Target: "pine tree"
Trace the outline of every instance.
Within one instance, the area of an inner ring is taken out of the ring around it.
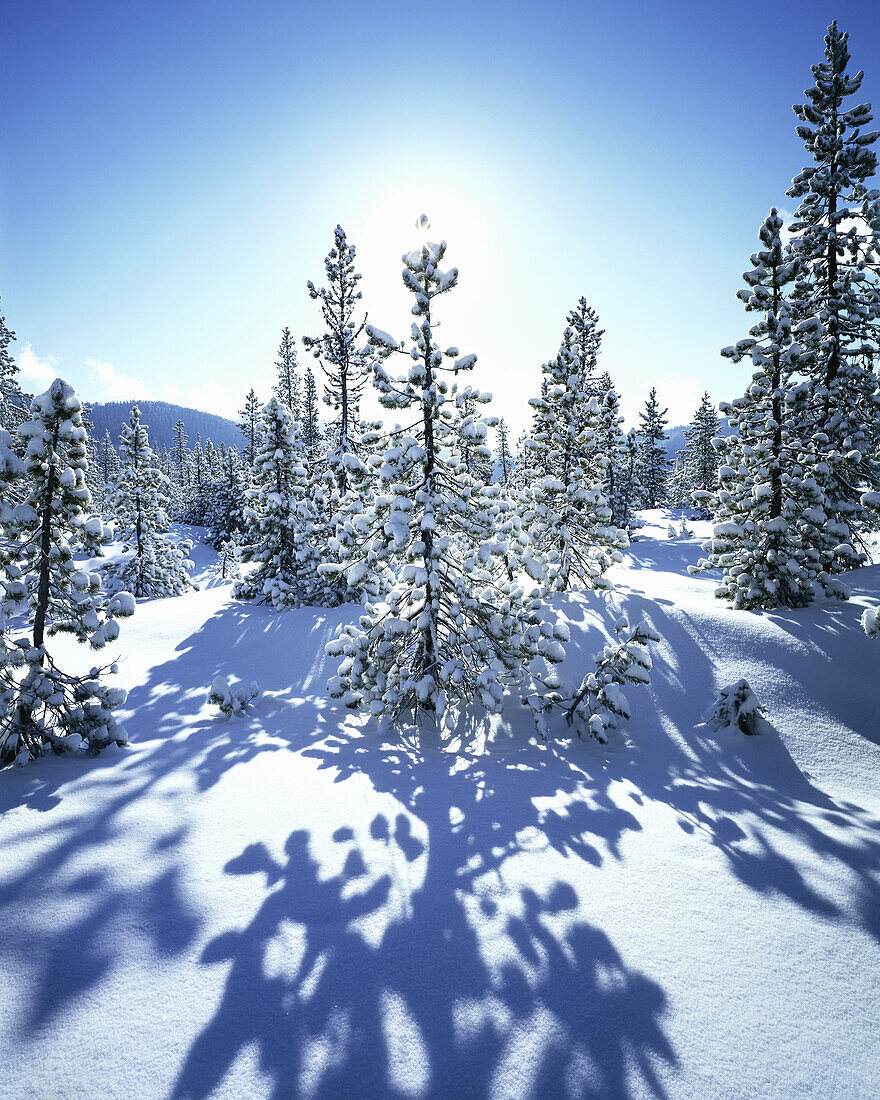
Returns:
[[[604,331],[598,328],[598,316],[594,309],[588,305],[585,298],[581,297],[576,306],[567,316],[563,344],[570,352],[576,370],[581,379],[586,396],[601,398],[604,394],[601,381],[595,377],[598,356]]]
[[[247,558],[258,563],[256,568],[237,581],[232,595],[238,599],[269,603],[277,610],[311,604],[320,552],[310,547],[309,536],[314,516],[314,508],[309,492],[309,476],[303,465],[301,441],[297,438],[298,426],[288,408],[273,396],[262,410],[260,438],[253,468],[253,486],[245,513]]]
[[[174,440],[171,453],[173,463],[175,470],[177,483],[184,490],[188,484],[188,438],[183,421],[179,417],[173,428]]]
[[[666,451],[662,444],[668,437],[666,433],[667,422],[666,417],[667,409],[660,410],[655,386],[646,400],[644,409],[640,414],[639,441],[639,474],[643,492],[642,502],[645,508],[653,509],[662,505],[665,495],[665,484],[669,462]]]
[[[299,379],[297,371],[297,355],[295,342],[288,327],[283,327],[282,336],[278,351],[278,358],[275,363],[277,371],[278,379],[273,391],[278,400],[290,410],[294,420],[300,420]]]
[[[245,516],[247,481],[238,450],[221,445],[220,460],[220,473],[210,491],[205,519],[205,523],[209,530],[208,543],[218,549],[226,541],[236,544],[241,540],[246,527]]]
[[[366,324],[366,315],[360,313],[361,291],[357,288],[362,276],[355,270],[356,248],[348,242],[342,227],[336,226],[333,246],[325,259],[326,286],[316,288],[310,280],[307,284],[310,298],[320,303],[326,331],[319,337],[303,336],[303,343],[320,363],[325,375],[325,401],[337,414],[333,435],[335,443],[327,457],[342,493],[349,487],[351,464],[350,456],[358,454],[359,404],[370,364],[370,356],[357,348],[357,341]],[[312,417],[311,400],[307,395],[304,423],[307,450],[311,453],[317,436],[317,408]]]
[[[200,526],[204,524],[209,505],[208,490],[211,479],[205,454],[201,441],[200,433],[197,433],[196,444],[187,457],[187,488],[183,498],[183,507],[178,516],[183,522]]]
[[[159,598],[181,594],[192,585],[188,572],[193,564],[186,556],[192,545],[187,539],[179,541],[169,534],[168,505],[168,480],[159,470],[148,440],[147,426],[141,423],[139,408],[134,406],[120,436],[120,471],[110,489],[109,508],[116,520],[118,536],[131,556],[108,568],[105,574],[109,589],[126,588],[137,597]]]
[[[812,381],[808,416],[820,459],[814,471],[824,488],[829,518],[821,551],[824,568],[837,573],[864,560],[854,549],[863,512],[859,497],[865,486],[880,486],[878,394],[878,379],[874,369],[880,337],[880,285],[876,273],[880,255],[880,193],[865,186],[877,167],[877,155],[871,148],[879,134],[863,129],[873,120],[870,103],[848,107],[845,101],[859,90],[864,74],[847,75],[849,37],[832,22],[825,38],[825,60],[812,67],[815,84],[804,92],[808,102],[793,107],[799,121],[796,132],[815,161],[796,176],[787,194],[800,200],[792,227],[792,245],[802,265],[792,302],[798,337],[803,349],[802,365]]]
[[[751,256],[752,269],[743,274],[748,289],[737,292],[746,309],[762,316],[749,330],[750,336],[721,352],[735,363],[750,357],[754,368],[753,379],[744,396],[720,408],[729,418],[735,433],[722,441],[719,486],[713,499],[715,524],[712,537],[703,547],[710,555],[691,571],[720,567],[724,574],[716,595],[746,609],[803,606],[813,599],[813,580],[818,580],[831,595],[846,595],[845,590],[824,571],[816,540],[826,519],[822,489],[811,475],[816,460],[811,443],[798,436],[807,390],[797,385],[802,351],[793,336],[786,290],[800,274],[798,260],[781,242],[782,220],[774,208],[760,229],[761,249]]]
[[[623,444],[621,468],[617,486],[620,514],[633,517],[627,526],[630,530],[639,524],[633,514],[645,494],[640,479],[639,445],[640,441],[637,430],[633,428],[626,434]]]
[[[215,481],[220,475],[222,471],[222,465],[220,453],[213,443],[210,437],[206,437],[204,449],[205,461],[207,473],[207,477],[209,481]]]
[[[690,491],[691,500],[700,508],[716,487],[719,463],[718,453],[713,441],[719,437],[720,425],[719,417],[708,393],[704,392],[691,424],[685,431],[687,446],[683,461],[684,470],[687,476],[686,486]]]
[[[218,557],[214,567],[215,574],[222,580],[235,580],[238,576],[238,549],[234,542],[224,539],[218,546]]]
[[[633,498],[627,487],[627,459],[625,437],[621,426],[623,419],[619,409],[619,399],[608,375],[603,375],[601,381],[603,393],[599,406],[599,413],[596,426],[596,436],[599,454],[605,458],[602,492],[611,514],[610,521],[613,526],[627,531],[633,524],[634,518],[632,511]]]
[[[26,417],[27,408],[25,398],[20,388],[18,380],[19,369],[9,350],[9,345],[16,340],[16,334],[7,327],[5,317],[0,316],[0,428],[12,433]]]
[[[203,447],[202,446],[200,433],[197,433],[197,437],[195,446],[192,452],[192,464],[193,482],[195,489],[200,495],[204,493],[207,480],[207,469]]]
[[[301,421],[302,443],[306,460],[311,464],[317,463],[321,458],[323,436],[318,411],[318,403],[316,383],[311,366],[306,366],[304,378],[304,386],[302,398],[302,417]]]
[[[261,407],[253,388],[251,388],[246,397],[244,407],[238,412],[241,419],[239,426],[245,440],[244,452],[243,456],[246,468],[249,470],[253,467],[259,439],[259,427],[261,420]]]
[[[14,510],[5,501],[0,507],[0,627],[0,763],[83,747],[95,752],[112,741],[124,742],[125,734],[111,711],[125,700],[125,692],[102,685],[101,676],[116,666],[92,669],[86,676],[72,676],[59,668],[46,647],[47,637],[66,632],[97,650],[119,637],[118,619],[134,612],[134,600],[128,592],[107,598],[97,573],[84,571],[72,560],[76,549],[88,546],[100,529],[88,520],[87,451],[81,404],[70,384],[57,378],[45,393],[32,400],[31,419],[18,427],[19,436],[27,445],[28,495]],[[6,484],[22,476],[21,464],[11,452],[9,436],[3,432],[0,436],[0,476]],[[31,626],[31,637],[12,640],[8,633],[8,617],[25,609]]]
[[[368,602],[365,614],[328,647],[328,654],[342,657],[337,676],[330,682],[330,692],[375,714],[441,717],[452,702],[472,700],[493,711],[500,707],[504,680],[520,676],[525,662],[540,651],[556,651],[560,645],[541,632],[536,605],[507,574],[508,532],[498,505],[498,486],[480,487],[467,474],[454,448],[468,398],[483,404],[484,396],[443,377],[472,369],[476,358],[450,348],[443,354],[435,340],[435,299],[455,287],[459,272],[441,270],[447,244],[426,242],[404,257],[403,283],[414,296],[412,338],[408,369],[400,376],[391,375],[380,361],[373,370],[381,402],[388,408],[407,412],[414,425],[393,430],[381,465],[380,486],[369,514],[349,520],[350,534],[360,538],[361,559],[348,568],[350,583],[366,576],[380,602]],[[403,351],[400,342],[370,325],[368,339],[384,359]],[[423,214],[416,225],[423,230],[429,224]],[[444,355],[453,362],[444,368]]]
[[[118,473],[120,468],[119,457],[114,446],[108,430],[106,428],[104,438],[101,444],[99,461],[100,461],[102,474],[105,484],[110,483]]]
[[[555,358],[543,365],[542,397],[531,399],[537,421],[529,449],[541,456],[540,463],[549,472],[521,492],[520,509],[523,521],[533,544],[546,566],[546,590],[567,591],[572,587],[599,588],[610,587],[604,575],[628,544],[626,533],[612,524],[611,513],[602,491],[608,460],[599,448],[600,407],[597,398],[589,395],[589,387],[579,368],[580,357],[572,351],[572,342],[565,339]]]
[[[504,417],[499,420],[497,431],[498,447],[496,454],[496,463],[499,469],[499,481],[502,486],[507,487],[511,480],[514,468],[514,460],[509,448],[508,430]]]
[[[674,508],[683,508],[690,505],[695,488],[695,482],[694,473],[690,463],[687,448],[676,452],[672,468],[667,477],[666,488],[666,500],[668,505]],[[705,499],[711,499],[712,493],[705,493]]]
[[[462,405],[463,416],[459,425],[459,434],[458,447],[462,462],[467,473],[480,485],[487,485],[492,479],[492,452],[485,442],[488,421],[478,414],[476,398],[465,398]]]

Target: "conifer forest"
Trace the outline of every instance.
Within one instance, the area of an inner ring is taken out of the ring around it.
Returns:
[[[468,242],[425,207],[409,214],[409,238],[382,242],[397,297],[371,297],[375,253],[331,220],[280,325],[263,331],[200,300],[192,322],[275,345],[274,359],[213,380],[232,389],[236,418],[207,389],[198,410],[167,400],[151,378],[128,379],[131,399],[36,362],[43,335],[18,322],[15,261],[5,271],[0,344],[0,1096],[13,1098],[286,1098],[698,1100],[874,1100],[880,1088],[880,138],[863,85],[880,78],[880,21],[819,22],[811,56],[766,36],[762,59],[741,60],[737,107],[794,131],[799,151],[768,194],[726,285],[737,309],[683,416],[667,374],[629,374],[607,349],[624,336],[609,285],[588,279],[554,303],[542,362],[503,367],[511,382],[490,393],[486,360],[505,322],[478,302],[485,277],[504,288],[561,259],[521,257],[525,236],[467,270]],[[447,93],[439,56],[413,25],[413,52],[399,73],[424,178],[457,172],[432,146],[430,114]],[[698,284],[719,198],[709,196],[676,238]],[[749,98],[749,70],[786,54],[802,78],[777,100]],[[344,195],[361,185],[342,112],[336,152]],[[10,13],[10,51],[55,17]],[[364,97],[377,96],[391,61],[376,38]],[[228,236],[208,260],[246,287]],[[638,330],[639,256],[607,255],[632,273],[631,327]],[[313,31],[328,61],[320,92],[351,62]],[[291,5],[304,34],[344,18]],[[662,204],[594,212],[595,219],[665,215]],[[507,9],[492,33],[513,50],[519,14]],[[187,5],[149,15],[186,36]],[[150,315],[156,359],[163,356],[162,316]],[[250,65],[229,24],[222,48]],[[697,293],[669,277],[669,299]],[[474,313],[485,346],[468,346]],[[681,330],[675,354],[687,360],[690,336]],[[195,90],[179,111],[203,109]]]

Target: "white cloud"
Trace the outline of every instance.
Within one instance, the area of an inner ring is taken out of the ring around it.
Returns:
[[[151,394],[146,386],[134,379],[117,371],[112,363],[89,357],[86,361],[90,385],[91,400],[95,402],[134,400],[151,400]]]
[[[171,403],[208,412],[234,420],[238,419],[238,407],[239,403],[228,388],[210,380],[202,385],[183,390],[176,386],[166,384],[162,389],[159,399]]]
[[[57,376],[56,366],[58,361],[50,356],[39,357],[33,350],[32,346],[28,343],[15,358],[20,371],[19,384],[24,392],[37,393],[45,391]]]

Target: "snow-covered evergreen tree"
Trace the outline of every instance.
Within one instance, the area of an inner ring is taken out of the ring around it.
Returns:
[[[192,451],[191,458],[192,482],[195,490],[200,496],[204,494],[208,479],[207,466],[201,440],[200,432],[196,435],[196,443]]]
[[[119,457],[114,446],[108,430],[106,428],[104,438],[101,444],[99,459],[102,474],[105,484],[109,484],[119,472],[120,466]]]
[[[279,401],[289,409],[294,420],[300,419],[299,378],[297,368],[297,355],[295,341],[288,327],[284,327],[276,361],[277,381],[274,388],[274,392]]]
[[[822,489],[812,475],[817,460],[811,441],[804,441],[798,433],[809,388],[796,384],[801,365],[801,348],[793,336],[786,291],[799,275],[799,261],[781,242],[782,220],[773,208],[759,231],[762,248],[751,256],[751,268],[743,277],[748,289],[737,292],[747,310],[762,314],[746,338],[721,352],[735,362],[750,357],[755,372],[744,396],[721,406],[735,432],[721,442],[720,484],[712,501],[715,521],[713,537],[703,545],[710,556],[693,569],[720,568],[724,573],[717,595],[745,609],[802,606],[813,600],[813,581],[818,580],[831,595],[846,595],[846,590],[825,573],[817,547],[826,518]]]
[[[239,555],[237,546],[228,539],[221,542],[218,548],[218,556],[213,570],[222,581],[235,580],[239,574],[238,563]]]
[[[81,569],[73,560],[74,552],[100,536],[101,524],[89,522],[88,507],[86,434],[82,424],[82,406],[71,385],[59,378],[31,403],[31,419],[18,427],[19,437],[26,442],[27,495],[22,502],[10,508],[6,486],[22,477],[22,465],[11,450],[9,434],[0,432],[0,479],[4,482],[0,522],[0,764],[83,747],[96,751],[113,741],[123,742],[126,736],[111,712],[125,699],[125,693],[100,682],[107,669],[94,668],[85,676],[70,675],[58,667],[46,646],[46,639],[57,633],[68,633],[97,650],[118,637],[118,619],[135,611],[132,595],[124,592],[109,598],[102,590],[99,574]],[[26,613],[32,636],[13,639],[9,633],[9,616]]]
[[[617,487],[620,513],[633,517],[628,526],[630,531],[636,524],[634,512],[643,498],[644,492],[640,479],[639,446],[640,442],[637,429],[633,428],[626,435],[623,443],[622,460]]]
[[[204,525],[209,507],[209,490],[211,479],[204,450],[202,446],[200,433],[197,433],[195,445],[187,456],[187,486],[182,497],[181,506],[175,516],[185,523],[199,525]]]
[[[497,429],[497,448],[495,459],[498,470],[499,483],[506,488],[511,480],[514,470],[514,461],[509,444],[509,431],[503,416],[499,421]]]
[[[188,458],[189,454],[187,433],[182,419],[178,418],[173,429],[173,443],[171,451],[171,455],[174,471],[174,479],[182,491],[186,489],[188,482]]]
[[[239,412],[240,419],[239,426],[245,440],[245,445],[243,455],[246,470],[250,470],[253,466],[259,441],[259,431],[261,419],[261,406],[253,388],[251,388],[246,396],[244,405]]]
[[[213,443],[210,437],[206,437],[204,451],[208,479],[213,482],[218,478],[222,471],[222,464],[220,452]]]
[[[178,540],[168,532],[169,481],[159,470],[149,443],[147,428],[141,421],[139,408],[133,405],[128,424],[123,426],[120,438],[120,470],[111,486],[108,507],[115,520],[117,536],[131,555],[105,570],[105,582],[111,590],[128,589],[138,598],[159,598],[181,594],[192,586],[188,571],[194,565],[187,556],[192,544],[186,540]]]
[[[595,377],[598,356],[604,331],[598,328],[598,315],[582,296],[574,309],[570,311],[566,319],[566,328],[563,338],[563,343],[568,349],[587,396],[601,398],[604,394],[601,381]]]
[[[325,329],[319,337],[303,336],[303,342],[320,364],[325,375],[324,400],[337,416],[326,432],[326,463],[320,460],[322,447],[313,373],[307,370],[304,394],[304,418],[302,427],[308,463],[313,471],[310,493],[315,513],[310,539],[317,552],[326,556],[330,548],[335,548],[337,559],[342,548],[336,538],[337,529],[350,516],[360,514],[370,505],[373,479],[364,461],[372,447],[362,441],[368,428],[359,418],[360,401],[373,357],[369,350],[357,347],[366,323],[366,315],[361,312],[360,274],[355,269],[356,251],[340,226],[336,227],[333,246],[325,259],[325,286],[316,287],[310,280],[307,285],[311,299],[320,303]],[[315,603],[330,606],[356,599],[359,593],[349,589],[341,573],[323,575],[314,593]]]
[[[473,368],[475,355],[460,356],[454,347],[443,353],[435,341],[435,300],[457,284],[458,271],[441,269],[447,244],[427,242],[403,257],[403,281],[414,298],[410,365],[403,375],[391,375],[380,360],[373,369],[382,404],[407,414],[412,427],[392,429],[380,471],[380,484],[369,514],[348,520],[349,536],[360,541],[361,557],[347,569],[350,584],[366,578],[374,597],[357,625],[348,626],[327,652],[342,658],[337,675],[330,683],[331,693],[374,714],[441,717],[455,701],[474,701],[493,711],[500,707],[504,679],[521,675],[523,664],[539,651],[561,657],[559,642],[538,623],[538,602],[507,576],[509,546],[496,486],[480,488],[467,473],[456,452],[467,399],[483,402],[484,396],[447,378]],[[367,337],[384,359],[404,351],[402,343],[370,325]],[[427,229],[427,219],[422,215],[417,227]]]
[[[27,412],[27,404],[18,381],[19,369],[9,350],[9,345],[16,340],[16,334],[8,328],[5,317],[0,316],[0,429],[13,433],[26,418]]]
[[[220,447],[220,473],[210,491],[205,519],[205,523],[209,530],[208,540],[211,545],[218,549],[226,540],[237,544],[242,538],[246,525],[245,517],[247,480],[238,451],[234,448]]]
[[[543,397],[530,400],[538,418],[531,440],[531,453],[538,453],[548,473],[521,491],[520,512],[532,543],[546,566],[546,590],[565,591],[572,587],[601,588],[609,586],[603,574],[621,557],[620,551],[629,544],[626,533],[613,525],[609,508],[602,491],[608,460],[599,446],[599,429],[602,418],[598,398],[589,396],[587,381],[580,373],[577,358],[564,342],[555,359],[544,365]]]
[[[324,442],[323,433],[319,416],[317,390],[314,374],[309,364],[305,369],[303,391],[301,401],[301,434],[303,451],[307,461],[313,466],[323,458],[322,447]]]
[[[253,484],[245,514],[246,558],[258,566],[237,581],[233,592],[234,598],[271,604],[277,611],[312,603],[322,551],[326,556],[326,548],[315,548],[310,541],[314,518],[314,506],[309,490],[310,478],[303,464],[303,448],[290,410],[273,396],[262,410],[259,440],[253,470]]]
[[[668,409],[661,410],[657,396],[656,387],[652,387],[644,409],[640,414],[639,439],[639,476],[642,488],[642,506],[651,509],[656,508],[663,504],[665,497],[665,485],[669,464],[669,460],[663,442],[668,438],[666,432],[667,423],[666,416]]]
[[[370,355],[357,347],[358,339],[364,329],[367,317],[359,311],[362,294],[358,286],[362,276],[355,269],[356,248],[349,243],[341,226],[336,226],[333,246],[325,259],[326,286],[318,287],[308,281],[309,297],[319,302],[325,327],[324,333],[316,337],[303,336],[303,343],[320,363],[325,375],[325,401],[337,414],[333,432],[333,445],[327,458],[341,493],[349,488],[353,470],[360,467],[350,459],[359,452],[359,405],[371,360]],[[306,414],[303,424],[307,453],[313,454],[318,444],[317,408],[307,382]]]
[[[465,398],[462,405],[463,416],[460,422],[460,433],[458,444],[461,460],[467,472],[479,486],[487,484],[492,480],[492,451],[485,443],[487,428],[477,409],[477,402],[475,398]]]
[[[719,437],[720,422],[715,406],[708,393],[704,392],[691,424],[685,431],[687,446],[688,463],[691,470],[694,483],[694,489],[698,491],[711,491],[715,487],[719,462],[717,451],[713,441]]]
[[[601,378],[602,396],[599,400],[599,412],[596,425],[596,435],[599,453],[605,460],[602,491],[611,513],[611,524],[626,531],[634,524],[633,505],[634,498],[628,486],[626,441],[622,428],[623,418],[619,409],[619,398],[608,376],[604,374]]]
[[[714,440],[719,438],[720,422],[716,409],[708,393],[704,393],[691,423],[685,431],[687,445],[679,460],[678,455],[669,483],[670,501],[678,507],[691,502],[706,515],[706,504],[717,485],[719,459]],[[689,495],[689,499],[677,499],[685,494]]]
[[[579,687],[561,683],[555,669],[548,677],[534,676],[531,686],[532,690],[524,700],[531,708],[539,735],[545,740],[549,731],[549,717],[559,711],[579,737],[589,736],[603,744],[607,743],[610,733],[624,725],[631,716],[630,704],[622,689],[628,685],[643,686],[649,684],[652,664],[648,643],[661,641],[659,635],[643,622],[632,630],[624,617],[615,624],[616,643],[606,646],[596,657],[596,668],[584,678]]]
[[[800,200],[792,227],[792,246],[802,264],[791,302],[802,352],[802,366],[813,382],[804,434],[811,428],[819,459],[814,471],[825,492],[828,515],[821,553],[823,567],[836,573],[864,560],[853,551],[862,514],[859,496],[863,488],[880,486],[877,446],[880,439],[880,411],[875,366],[880,335],[880,282],[876,271],[880,256],[880,192],[868,189],[867,182],[877,169],[877,157],[872,147],[879,133],[865,129],[873,119],[870,104],[847,106],[847,100],[859,90],[864,73],[848,74],[848,37],[833,22],[825,37],[825,61],[812,66],[814,84],[805,91],[806,103],[795,105],[797,132],[814,162],[796,176],[787,195]]]

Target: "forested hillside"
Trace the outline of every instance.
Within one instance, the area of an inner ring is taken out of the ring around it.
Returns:
[[[193,443],[198,433],[203,441],[209,438],[216,444],[240,445],[242,441],[241,433],[235,422],[214,414],[161,401],[137,401],[142,420],[149,426],[150,441],[170,450],[174,441],[173,427],[179,419],[183,421],[187,435]],[[128,420],[133,401],[118,401],[90,405],[90,417],[94,427],[93,438],[103,439],[105,430],[109,431],[112,440],[116,443],[123,426]]]

